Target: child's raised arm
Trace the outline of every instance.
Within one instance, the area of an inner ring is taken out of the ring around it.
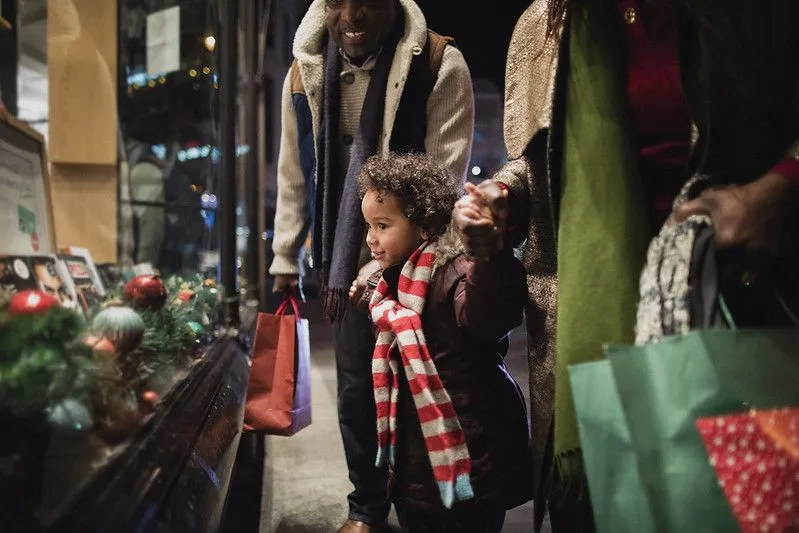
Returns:
[[[472,336],[489,341],[498,341],[522,322],[527,293],[524,270],[520,262],[515,258],[510,250],[503,250],[487,261],[469,261],[466,275],[461,280],[456,288],[454,306],[458,326]]]

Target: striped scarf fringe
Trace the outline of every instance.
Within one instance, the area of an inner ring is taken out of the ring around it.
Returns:
[[[471,462],[464,435],[451,401],[428,351],[421,323],[421,316],[436,258],[436,242],[424,242],[410,257],[401,271],[396,300],[389,294],[388,285],[382,277],[375,290],[370,305],[372,319],[379,332],[372,361],[372,368],[377,414],[378,451],[376,465],[381,466],[387,460],[394,465],[397,440],[397,405],[399,389],[398,374],[400,370],[397,361],[391,357],[391,350],[397,345],[419,418],[435,480],[444,506],[449,509],[456,502],[472,499],[474,495],[470,482]]]

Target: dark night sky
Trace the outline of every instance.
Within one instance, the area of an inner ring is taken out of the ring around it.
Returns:
[[[492,79],[501,89],[504,80],[506,52],[515,23],[523,11],[531,4],[531,0],[416,0],[427,18],[428,26],[438,33],[454,37],[459,48],[463,52],[474,78],[484,77]]]

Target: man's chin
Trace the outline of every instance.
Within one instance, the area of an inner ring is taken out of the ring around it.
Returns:
[[[349,59],[356,63],[362,63],[374,52],[364,47],[359,46],[355,47],[351,46],[343,46],[342,48]]]

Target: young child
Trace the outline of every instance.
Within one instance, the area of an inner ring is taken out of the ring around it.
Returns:
[[[510,329],[521,323],[526,291],[524,269],[509,251],[503,251],[488,261],[472,262],[462,252],[458,238],[449,230],[451,212],[458,195],[457,181],[423,155],[393,155],[385,159],[370,158],[359,177],[363,214],[368,227],[367,241],[374,263],[366,266],[350,289],[350,298],[362,305],[367,303],[378,334],[372,364],[378,422],[378,466],[388,460],[391,473],[390,493],[403,531],[413,533],[500,533],[506,510],[530,500],[533,495],[529,427],[523,395],[503,363],[503,344]],[[364,278],[377,270],[366,284]]]

